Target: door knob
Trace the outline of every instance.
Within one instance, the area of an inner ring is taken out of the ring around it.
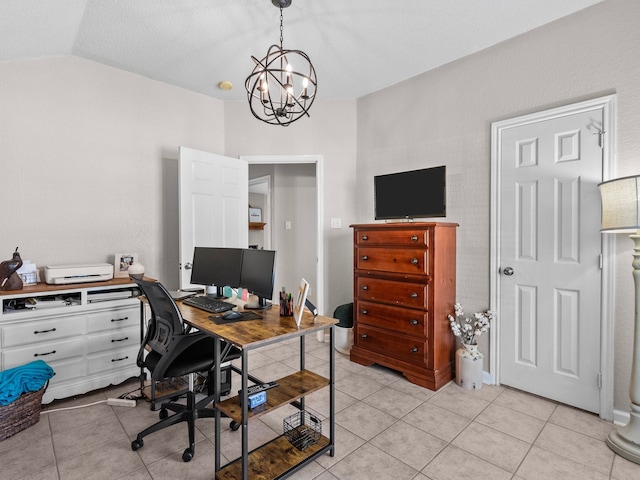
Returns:
[[[503,269],[503,271],[504,275],[509,276],[513,275],[514,271],[513,268],[509,267],[507,267]]]
[[[186,264],[185,262],[184,269],[187,270],[188,270],[192,269],[192,263],[187,262]]]

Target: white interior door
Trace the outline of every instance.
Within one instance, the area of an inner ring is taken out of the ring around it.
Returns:
[[[600,199],[597,185],[602,179],[602,151],[603,109],[594,109],[518,123],[500,130],[498,203],[499,217],[499,353],[499,378],[501,383],[590,411],[600,413],[601,305],[601,268]]]
[[[248,244],[248,161],[201,151],[185,147],[179,147],[179,187],[180,231],[179,235],[180,261],[180,288],[190,288],[191,266],[195,246],[216,247],[233,247],[246,248]]]

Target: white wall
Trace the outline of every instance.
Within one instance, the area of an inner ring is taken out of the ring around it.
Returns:
[[[358,105],[357,201],[359,223],[373,220],[373,187],[371,179],[374,174],[447,164],[448,186],[447,221],[458,222],[457,297],[467,311],[478,311],[489,307],[490,127],[492,122],[552,107],[613,93],[617,94],[618,116],[617,175],[622,176],[640,173],[640,28],[640,3],[635,0],[610,0],[496,46],[360,99]],[[615,371],[615,408],[627,411],[633,324],[633,285],[631,273],[631,240],[623,238],[618,239],[616,294]]]
[[[0,204],[3,210],[0,240],[0,260],[8,259],[17,245],[23,257],[40,266],[73,263],[112,262],[114,253],[138,252],[148,275],[162,280],[170,288],[178,288],[178,231],[177,159],[179,145],[215,152],[224,152],[223,105],[221,101],[86,60],[69,56],[14,62],[0,62]]]

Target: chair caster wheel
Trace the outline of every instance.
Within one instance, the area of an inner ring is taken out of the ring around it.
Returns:
[[[186,448],[182,455],[182,460],[185,462],[189,462],[193,457],[194,453],[192,449],[190,448]]]
[[[240,424],[234,421],[231,421],[230,423],[230,427],[231,431],[236,431],[240,428]]]
[[[132,450],[135,451],[142,447],[144,444],[143,440],[141,438],[140,440],[136,439],[137,440],[132,441],[131,446]]]
[[[162,420],[167,418],[168,417],[168,413],[167,409],[163,408],[162,408],[159,413],[159,418]]]

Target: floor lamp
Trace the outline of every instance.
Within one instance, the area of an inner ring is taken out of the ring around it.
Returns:
[[[611,180],[600,184],[599,187],[602,199],[602,233],[612,233],[631,232],[630,238],[634,241],[633,275],[635,287],[635,311],[633,353],[631,376],[629,391],[631,403],[630,420],[625,426],[611,432],[607,439],[607,444],[614,452],[630,461],[640,464],[640,310],[640,175]]]

